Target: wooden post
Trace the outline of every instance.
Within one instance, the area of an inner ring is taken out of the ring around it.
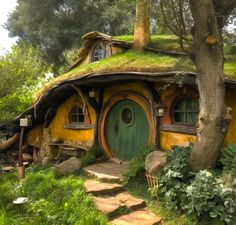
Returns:
[[[21,127],[20,139],[19,148],[18,163],[17,170],[17,174],[18,180],[22,180],[25,176],[24,169],[25,169],[23,163],[23,140],[25,127]]]

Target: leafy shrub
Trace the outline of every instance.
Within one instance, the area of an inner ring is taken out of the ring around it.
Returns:
[[[89,150],[89,152],[95,156],[96,157],[100,157],[104,155],[104,152],[102,148],[98,145],[93,145]]]
[[[103,150],[100,146],[96,145],[94,145],[87,151],[89,152],[85,152],[87,153],[81,157],[82,166],[84,167],[85,166],[91,164],[96,161],[95,160],[96,158],[101,157],[104,155],[104,151]]]
[[[188,167],[189,158],[192,148],[191,144],[190,146],[186,147],[174,146],[170,153],[168,154],[167,158],[167,162],[159,176],[159,185],[152,191],[159,196],[159,198],[163,200],[167,208],[176,210],[182,205],[186,198],[186,193],[185,191],[190,182],[190,179],[192,175],[189,171],[189,165]]]
[[[197,217],[202,218],[211,217],[223,221],[228,224],[232,224],[233,219],[236,212],[236,194],[234,190],[229,188],[224,188],[221,181],[214,176],[211,172],[205,171],[201,171],[197,173],[197,174],[193,182],[188,186],[186,190],[187,196],[187,202],[183,207],[188,214],[195,214]]]
[[[92,153],[88,152],[86,152],[86,154],[81,157],[81,162],[83,167],[87,166],[87,165],[91,164],[95,161],[95,157]]]
[[[221,155],[219,160],[222,164],[224,168],[224,170],[230,170],[232,169],[236,171],[236,144],[231,144],[227,146],[223,148],[222,147]]]
[[[139,155],[135,157],[131,160],[130,160],[128,164],[128,168],[123,175],[124,175],[125,179],[127,182],[132,179],[136,177],[140,174],[144,173],[145,169],[145,161],[146,157],[150,152],[155,151],[157,150],[155,146],[153,145],[144,145],[140,147],[140,155]]]

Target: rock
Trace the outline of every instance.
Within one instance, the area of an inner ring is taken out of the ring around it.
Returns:
[[[26,161],[32,161],[33,159],[33,158],[30,154],[26,153],[23,153],[23,160]]]
[[[164,152],[158,151],[154,151],[149,154],[148,155],[146,158],[145,165],[145,169],[147,173],[151,174],[153,173],[158,169],[164,166],[166,162],[166,154]]]
[[[111,183],[106,183],[94,180],[86,180],[86,182],[84,184],[85,188],[87,193],[90,193],[95,195],[108,194],[114,194],[123,190],[123,188],[121,184]]]
[[[15,168],[12,166],[3,166],[2,169],[2,171],[6,172],[11,171]]]
[[[135,210],[140,208],[146,205],[146,202],[142,199],[137,198],[131,195],[130,193],[126,192],[121,192],[123,193],[119,193],[116,197],[119,201],[120,203],[125,205],[127,209],[131,210]]]
[[[42,160],[42,166],[45,166],[49,164],[50,160],[50,158],[48,157],[44,157]]]
[[[115,219],[110,222],[113,225],[135,225],[139,224],[146,225],[156,225],[161,223],[161,218],[150,211],[146,209],[142,210],[141,210],[133,212],[130,213],[119,217]]]
[[[82,164],[80,160],[74,157],[71,157],[71,158],[63,162],[55,167],[55,171],[60,175],[69,174],[71,174],[75,172],[80,170],[82,166]]]
[[[100,197],[94,197],[94,202],[97,209],[103,213],[105,213],[108,217],[112,217],[118,213],[118,211],[125,208],[125,206],[121,204],[120,204],[119,200],[115,197],[104,197],[106,198]]]

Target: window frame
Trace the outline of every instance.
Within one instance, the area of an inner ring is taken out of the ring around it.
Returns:
[[[101,60],[106,58],[106,49],[103,43],[99,42],[101,43],[97,43],[96,46],[95,44],[92,50],[92,60],[90,61],[94,62],[98,62],[101,61]],[[101,47],[101,48],[103,51],[103,58],[99,59],[100,60],[95,60],[95,52],[96,48],[99,48],[97,47]]]
[[[197,121],[193,123],[183,122],[176,122],[175,117],[175,113],[184,113],[186,118],[187,113],[199,113],[199,107],[198,110],[191,109],[191,110],[184,109],[182,110],[175,109],[176,105],[178,104],[180,100],[185,99],[190,99],[199,103],[198,98],[194,97],[191,95],[182,95],[175,98],[175,99],[172,104],[171,111],[170,110],[171,115],[170,116],[172,124],[175,125],[190,126],[195,127],[197,122]],[[186,102],[184,103],[186,104]],[[184,106],[186,107],[186,105]]]
[[[85,115],[82,108],[79,104],[74,104],[70,109],[70,110],[68,114],[68,118],[69,124],[84,124],[85,122]],[[77,117],[75,118],[79,121],[73,121],[72,117],[75,116]],[[80,121],[80,117],[83,116],[83,120]],[[73,109],[77,110],[73,112]]]

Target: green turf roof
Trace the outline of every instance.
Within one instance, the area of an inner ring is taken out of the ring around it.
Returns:
[[[149,44],[149,48],[150,47],[156,48],[161,50],[176,51],[182,51],[179,44],[179,40],[178,36],[174,35],[170,35],[165,34],[161,35],[152,35],[151,38],[151,43]],[[133,43],[134,38],[133,35],[128,35],[124,36],[116,36],[113,38],[122,41],[126,41],[132,43]]]
[[[182,71],[188,71],[195,72],[195,67],[192,62],[188,57],[178,56],[170,56],[152,53],[147,52],[143,53],[130,50],[126,52],[117,54],[114,55],[101,61],[79,66],[76,67],[67,73],[60,76],[55,79],[49,83],[35,95],[36,99],[47,90],[55,85],[67,80],[76,78],[86,74],[92,73],[113,72],[125,71],[148,72],[159,72]],[[230,55],[225,63],[225,75],[229,78],[236,79],[236,55]]]

